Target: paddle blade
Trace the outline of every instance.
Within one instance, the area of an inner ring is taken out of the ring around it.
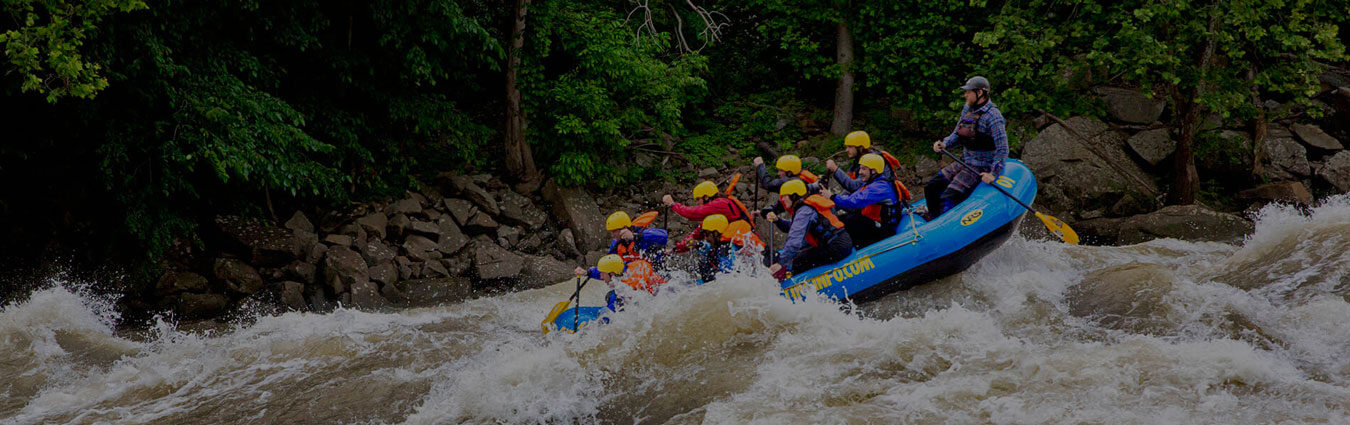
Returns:
[[[1037,212],[1036,217],[1040,219],[1049,231],[1063,241],[1070,244],[1079,244],[1079,238],[1075,231],[1065,223],[1055,217]]]
[[[550,327],[560,314],[568,309],[570,305],[570,300],[557,303],[541,323],[541,328],[546,335],[549,331]]]

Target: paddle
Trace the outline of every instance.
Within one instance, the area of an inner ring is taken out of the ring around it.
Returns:
[[[1079,240],[1078,236],[1074,230],[1060,220],[1052,216],[1038,212],[1034,208],[1015,197],[996,184],[990,184],[996,189],[1028,210],[1034,213],[1037,218],[1043,223],[1050,232],[1065,242],[1071,244],[1078,244]],[[966,164],[947,150],[944,149],[940,151],[969,171],[979,176],[979,172]]]

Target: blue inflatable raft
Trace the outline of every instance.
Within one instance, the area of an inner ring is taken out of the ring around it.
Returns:
[[[781,283],[782,294],[791,299],[800,299],[804,291],[814,291],[834,299],[867,302],[888,294],[963,271],[1008,240],[1028,210],[987,183],[980,183],[966,200],[929,223],[910,208],[898,226],[896,235],[861,249],[837,263],[800,272]],[[1037,184],[1032,172],[1019,160],[1007,159],[1003,174],[994,183],[1029,206],[1037,194]],[[921,200],[911,207],[923,206],[926,202]]]
[[[1027,212],[1025,208],[989,184],[980,183],[968,198],[933,221],[927,221],[913,211],[926,203],[920,200],[907,209],[895,235],[859,250],[837,263],[800,272],[781,283],[782,294],[790,299],[802,299],[804,291],[815,291],[830,298],[861,303],[877,299],[891,293],[961,272],[1007,241]],[[567,302],[560,302],[541,324],[545,332],[552,328],[575,332],[578,327],[597,319],[604,321],[609,310],[601,306],[572,306]],[[1002,176],[994,183],[1027,205],[1032,203],[1037,192],[1037,183],[1031,171],[1019,160],[1008,158]]]

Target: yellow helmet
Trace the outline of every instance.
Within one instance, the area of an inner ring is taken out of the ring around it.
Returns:
[[[857,146],[863,148],[870,148],[870,136],[864,131],[859,130],[851,132],[844,138],[844,146]]]
[[[719,191],[717,185],[710,181],[706,181],[701,182],[694,187],[692,194],[694,199],[715,196]]]
[[[859,164],[864,167],[870,168],[877,173],[883,172],[885,168],[885,160],[879,155],[870,153],[862,156],[859,161]]]
[[[796,155],[784,155],[779,157],[776,163],[776,168],[783,171],[793,174],[801,173],[800,172],[802,168],[801,160]]]
[[[617,230],[628,227],[632,225],[630,217],[626,212],[619,211],[611,214],[606,221],[606,230],[610,231]]]
[[[804,196],[807,192],[805,183],[799,179],[793,179],[782,184],[779,191],[779,195],[782,196],[791,195]]]
[[[604,273],[618,273],[624,271],[625,265],[621,257],[616,254],[609,254],[600,258],[597,263],[597,270]]]
[[[713,214],[704,218],[701,229],[706,231],[723,232],[728,226],[728,219],[723,214]]]

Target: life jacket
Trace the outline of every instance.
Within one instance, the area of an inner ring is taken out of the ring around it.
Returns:
[[[976,112],[976,109],[983,108],[989,104],[987,102],[978,108],[971,108],[972,110],[961,117],[956,131],[960,145],[970,150],[979,151],[995,151],[996,145],[992,135],[978,131],[978,122],[987,111]]]
[[[743,222],[747,223],[751,231],[753,231],[755,227],[754,221],[750,219],[750,214],[748,209],[740,200],[733,196],[726,197],[731,200],[738,217],[728,217],[731,225],[739,222]]]
[[[749,222],[745,220],[739,220],[729,224],[722,234],[721,240],[731,242],[739,246],[753,245],[762,248],[764,243],[753,230]]]
[[[798,177],[806,183],[811,184],[816,183],[820,180],[818,177],[808,170],[802,169],[798,175]]]
[[[901,213],[899,206],[894,203],[888,201],[883,203],[877,203],[869,205],[861,210],[860,214],[875,222],[880,223],[884,226],[896,227],[899,224]],[[897,194],[901,193],[897,189]]]
[[[655,258],[647,258],[648,253],[666,245],[668,240],[668,234],[666,230],[660,229],[643,229],[634,225],[634,239],[630,241],[614,240],[608,253],[619,255],[625,262],[644,258],[655,261],[660,259],[658,253]]]
[[[665,283],[665,279],[655,273],[652,263],[644,259],[636,259],[625,264],[625,272],[618,280],[634,289],[644,290],[654,294],[658,286]]]
[[[821,239],[828,239],[835,235],[839,230],[844,228],[844,224],[832,211],[835,205],[833,201],[819,194],[813,194],[803,200],[804,204],[810,206],[816,210],[819,216],[827,219],[823,222],[819,220],[811,226],[806,236],[806,242],[814,247],[822,246],[825,241]],[[823,223],[828,223],[828,227],[822,224]]]
[[[898,159],[886,151],[879,149],[871,148],[869,153],[874,153],[882,156],[891,171],[891,180],[896,188],[896,192],[900,201],[907,204],[912,199],[912,195],[905,185],[898,178],[896,170],[900,169],[901,165]],[[847,174],[849,178],[856,179],[860,165],[855,161],[851,170]]]

